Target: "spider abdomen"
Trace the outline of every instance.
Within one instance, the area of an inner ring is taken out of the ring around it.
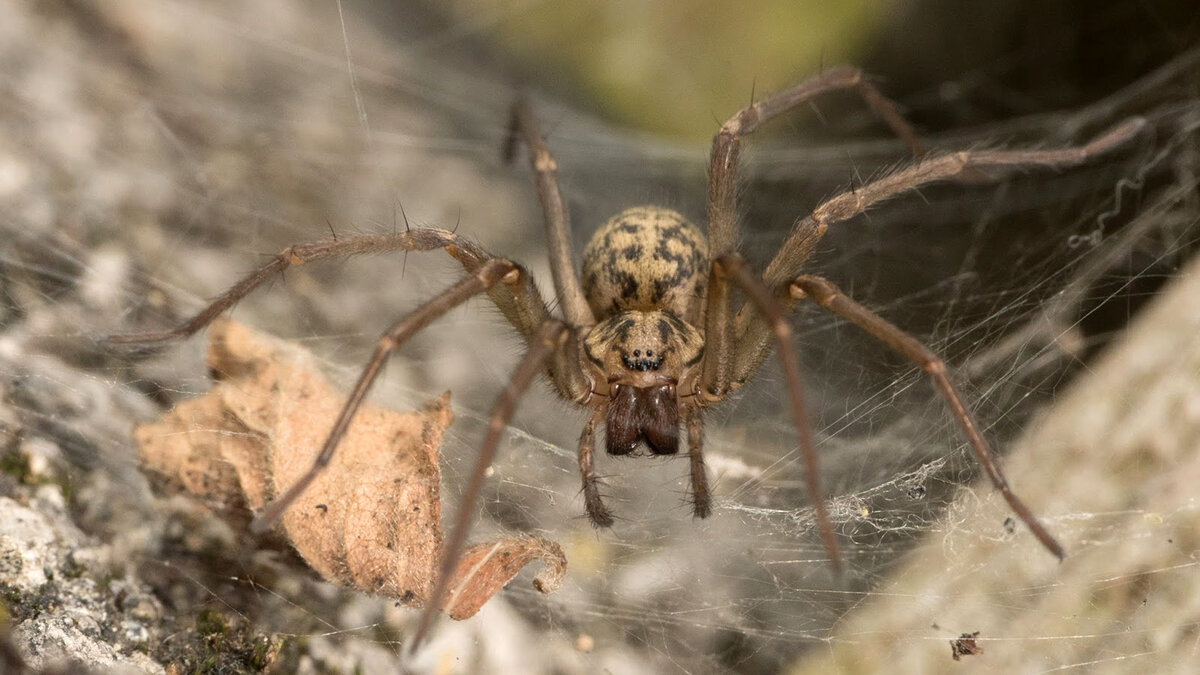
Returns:
[[[664,311],[686,320],[691,316],[697,299],[701,296],[706,278],[707,243],[699,229],[674,210],[660,207],[642,206],[628,209],[611,218],[595,232],[583,252],[582,280],[587,301],[597,319],[603,319],[624,311]]]

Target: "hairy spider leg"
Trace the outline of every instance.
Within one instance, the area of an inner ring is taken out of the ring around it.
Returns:
[[[973,416],[964,404],[960,395],[952,383],[946,364],[931,350],[904,331],[852,300],[828,280],[813,275],[803,275],[792,281],[792,293],[798,296],[810,298],[820,306],[848,320],[893,350],[903,355],[928,374],[963,430],[969,445],[995,487],[1043,546],[1061,560],[1065,557],[1065,550],[1033,513],[1013,491],[1000,469]]]
[[[489,416],[488,429],[460,504],[450,535],[444,548],[439,575],[428,602],[423,609],[410,645],[410,653],[414,652],[423,642],[437,615],[449,590],[449,581],[463,552],[467,536],[474,521],[474,512],[487,472],[495,456],[501,434],[507,427],[518,401],[552,353],[568,343],[565,339],[569,329],[559,320],[549,320],[538,331],[536,340],[530,343],[528,350],[510,377],[509,383],[498,398]]]
[[[1143,118],[1130,118],[1103,132],[1085,145],[1051,150],[995,150],[963,151],[921,160],[914,165],[827,200],[800,222],[764,273],[761,282],[739,271],[743,266],[738,259],[723,257],[715,261],[710,292],[719,293],[722,307],[730,294],[724,274],[717,274],[718,262],[723,261],[731,277],[751,299],[739,312],[734,323],[738,330],[735,353],[730,357],[734,363],[734,383],[742,383],[755,372],[769,353],[768,343],[774,340],[782,351],[791,342],[790,332],[781,332],[776,306],[791,306],[800,295],[792,294],[794,275],[830,224],[851,218],[879,202],[933,182],[952,179],[972,169],[1035,166],[1057,167],[1077,164],[1114,149],[1136,136],[1147,125]],[[1061,559],[1064,550],[1010,488],[977,427],[947,377],[931,372],[938,389],[958,419],[981,465],[1013,509],[1049,552]],[[796,415],[802,451],[805,455],[806,479],[823,541],[835,572],[840,569],[840,555],[816,480],[810,477],[816,466],[809,425],[804,415]],[[793,400],[802,396],[798,373],[793,375],[785,360],[791,357],[781,354]],[[874,319],[858,324],[869,331],[879,329],[892,338],[900,334],[919,345],[897,328],[894,332],[878,328],[879,323],[890,326],[874,315]],[[848,299],[835,305],[843,309],[852,304]],[[803,409],[803,403],[794,404],[794,414]],[[780,280],[782,271],[792,272]]]

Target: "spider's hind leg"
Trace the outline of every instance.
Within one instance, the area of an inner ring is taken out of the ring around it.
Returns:
[[[849,90],[856,91],[872,110],[911,150],[914,157],[921,157],[927,151],[911,124],[906,121],[896,105],[889,99],[857,68],[843,65],[830,68],[813,77],[751,104],[736,113],[723,124],[714,137],[709,162],[708,206],[710,251],[715,257],[736,251],[739,182],[737,173],[742,139],[770,120],[786,113],[815,98],[832,91]]]
[[[595,319],[585,297],[578,274],[569,229],[570,220],[567,204],[561,193],[557,173],[557,164],[537,126],[531,107],[525,99],[519,98],[513,105],[508,134],[503,147],[502,158],[507,164],[515,158],[518,141],[523,140],[530,149],[530,163],[535,175],[535,185],[543,211],[551,270],[555,290],[568,324],[577,328],[595,324]]]

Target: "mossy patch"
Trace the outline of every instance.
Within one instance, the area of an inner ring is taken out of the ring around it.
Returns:
[[[227,615],[214,608],[204,608],[193,617],[192,626],[161,645],[151,654],[159,661],[168,664],[167,672],[173,674],[205,675],[211,673],[260,673],[269,670],[276,672],[293,672],[300,652],[298,643],[283,636],[256,632],[248,622],[235,615]]]

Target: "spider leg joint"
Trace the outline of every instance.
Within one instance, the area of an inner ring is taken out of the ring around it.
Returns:
[[[540,173],[553,172],[557,171],[557,163],[549,153],[545,152],[538,152],[536,155],[534,164],[535,166],[535,170]]]
[[[945,364],[942,360],[935,357],[922,365],[922,370],[935,377],[945,377],[947,369]]]
[[[820,306],[828,308],[833,303],[838,291],[828,282],[823,279],[806,275],[802,275],[793,281],[791,287],[791,296],[798,300],[808,296]]]

